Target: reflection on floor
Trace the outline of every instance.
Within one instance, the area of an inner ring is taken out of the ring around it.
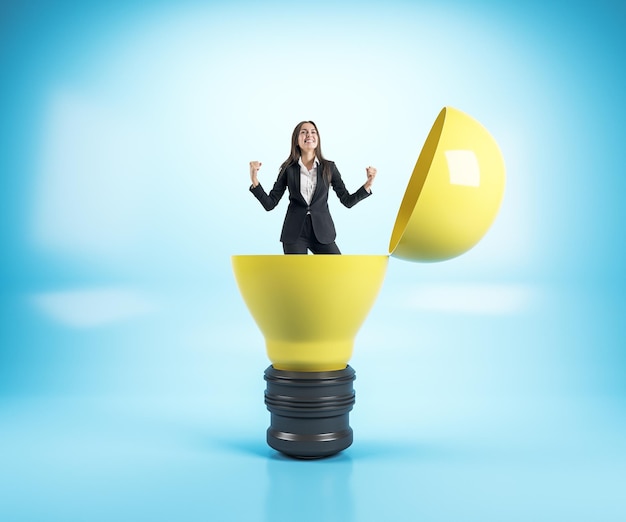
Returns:
[[[356,369],[357,403],[350,417],[356,440],[348,450],[328,459],[305,461],[283,457],[264,444],[269,415],[263,403],[265,357],[262,338],[240,301],[225,302],[217,308],[212,301],[167,295],[128,318],[84,326],[71,325],[47,316],[29,296],[5,296],[2,301],[3,324],[0,411],[0,520],[213,520],[218,521],[313,520],[370,521],[391,520],[569,520],[623,520],[625,516],[626,422],[624,392],[617,377],[624,337],[614,329],[619,309],[605,296],[556,295],[504,316],[394,307],[400,290],[384,290],[358,337],[351,365]]]

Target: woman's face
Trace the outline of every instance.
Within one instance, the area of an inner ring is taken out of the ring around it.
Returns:
[[[298,136],[298,144],[302,152],[309,151],[315,151],[318,145],[318,136],[317,131],[314,125],[310,123],[304,123],[301,127]]]

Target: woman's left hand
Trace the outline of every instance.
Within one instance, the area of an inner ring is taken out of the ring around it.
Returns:
[[[364,188],[369,192],[372,185],[377,172],[377,169],[369,165],[366,169],[367,180],[365,184],[364,183]]]

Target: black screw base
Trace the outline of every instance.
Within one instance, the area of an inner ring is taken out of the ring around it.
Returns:
[[[289,456],[299,458],[321,458],[335,454],[349,447],[353,441],[353,432],[349,424],[349,414],[355,402],[353,383],[355,376],[354,370],[349,366],[342,370],[321,372],[302,372],[278,370],[271,366],[265,370],[265,379],[267,383],[265,394],[265,403],[271,414],[271,424],[267,431],[267,442],[269,446]]]

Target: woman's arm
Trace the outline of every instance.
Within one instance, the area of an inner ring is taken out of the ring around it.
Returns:
[[[371,195],[371,187],[377,170],[371,166],[366,169],[368,179],[365,184],[358,189],[355,193],[351,194],[347,190],[339,172],[334,163],[331,164],[332,172],[331,184],[341,203],[348,208],[350,208],[360,201]]]
[[[258,180],[257,174],[262,162],[254,161],[250,163],[250,175],[252,183],[250,190],[266,210],[269,211],[276,207],[276,206],[282,197],[287,187],[287,180],[286,169],[281,170],[275,183],[269,194],[266,193]]]

